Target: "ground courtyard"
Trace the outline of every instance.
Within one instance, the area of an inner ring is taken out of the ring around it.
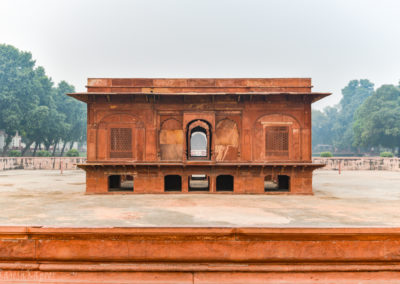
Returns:
[[[314,196],[263,195],[196,194],[128,195],[85,195],[85,174],[82,170],[66,171],[61,175],[59,171],[33,170],[0,171],[0,226],[12,226],[16,225],[31,226],[68,227],[111,227],[136,226],[189,227],[193,226],[240,227],[400,227],[400,172],[380,171],[346,171],[339,175],[337,171],[315,171],[313,184]]]

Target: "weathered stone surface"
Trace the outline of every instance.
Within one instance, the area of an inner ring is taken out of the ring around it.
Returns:
[[[20,244],[21,239],[29,239],[36,249],[28,253],[19,250],[18,261],[6,251],[0,250],[0,283],[143,283],[294,283],[354,283],[399,283],[400,269],[400,230],[393,228],[314,229],[240,228],[55,228],[26,227],[21,229],[0,230],[0,247],[13,247],[12,242]]]

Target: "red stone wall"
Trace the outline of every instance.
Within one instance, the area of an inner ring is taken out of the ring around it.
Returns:
[[[283,229],[273,228],[52,228],[30,227],[0,227],[0,283],[193,283],[368,283],[400,283],[400,230],[396,228],[333,228],[329,229],[319,228],[308,229],[290,228]]]
[[[312,194],[312,169],[304,169],[300,167],[295,168],[291,167],[242,167],[238,169],[234,167],[215,170],[207,166],[194,168],[189,166],[184,167],[156,167],[136,166],[116,167],[104,165],[105,166],[88,170],[86,176],[87,194],[117,194],[114,192],[108,192],[108,175],[134,175],[134,190],[131,192],[123,192],[123,194],[129,194],[152,193],[152,194],[165,193],[164,188],[164,175],[180,175],[182,179],[182,190],[171,192],[175,194],[184,193],[189,193],[188,187],[188,178],[193,174],[206,174],[209,178],[209,191],[191,192],[190,193],[221,193],[221,191],[217,192],[216,183],[217,176],[226,174],[234,176],[234,185],[233,192],[223,192],[223,194],[230,194],[234,193],[245,194],[299,194],[308,195]],[[290,192],[264,192],[264,178],[268,175],[286,175],[290,176]],[[116,193],[121,195],[121,192]]]
[[[283,162],[287,161],[306,162],[311,162],[311,129],[309,105],[299,98],[280,96],[273,97],[265,100],[260,97],[245,101],[237,102],[236,98],[225,98],[220,102],[210,96],[206,96],[203,103],[198,104],[187,102],[191,99],[180,98],[181,102],[170,103],[170,97],[162,97],[156,102],[130,102],[118,97],[108,102],[100,97],[97,102],[88,104],[88,161],[111,161],[109,154],[109,135],[110,128],[119,127],[128,127],[132,129],[133,137],[133,157],[129,160],[154,162],[169,157],[176,161],[184,160],[186,148],[186,128],[189,122],[198,119],[206,121],[210,124],[213,137],[211,148],[213,155],[211,160],[224,161],[238,161],[253,162],[266,161],[271,162],[276,161]],[[287,125],[290,130],[290,156],[284,159],[277,157],[266,157],[264,152],[265,148],[264,128],[269,125],[281,125]],[[236,130],[232,134],[232,129]]]

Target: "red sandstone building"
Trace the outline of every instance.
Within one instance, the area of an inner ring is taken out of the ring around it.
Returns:
[[[87,141],[87,163],[78,166],[86,171],[87,193],[124,193],[207,192],[212,193],[225,192],[262,194],[270,193],[312,194],[312,171],[324,165],[311,163],[311,103],[331,94],[311,92],[311,78],[255,79],[126,79],[95,78],[88,79],[87,92],[69,95],[88,104]]]

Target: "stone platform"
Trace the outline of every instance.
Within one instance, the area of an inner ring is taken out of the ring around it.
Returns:
[[[284,284],[293,283],[400,283],[400,174],[396,172],[374,171],[357,171],[338,173],[334,171],[316,171],[314,177],[314,196],[298,196],[177,194],[159,195],[84,195],[84,173],[80,171],[67,171],[62,175],[57,171],[0,171],[0,283],[164,283],[248,283]]]
[[[152,227],[156,226],[167,227],[323,227],[400,227],[400,172],[376,171],[352,171],[344,172],[340,175],[334,171],[316,171],[314,175],[313,196],[287,196],[283,195],[271,196],[219,194],[215,195],[193,193],[189,194],[177,194],[155,195],[151,194],[131,195],[85,195],[85,176],[83,170],[65,171],[62,176],[59,171],[17,171],[0,171],[0,225],[67,227]]]

